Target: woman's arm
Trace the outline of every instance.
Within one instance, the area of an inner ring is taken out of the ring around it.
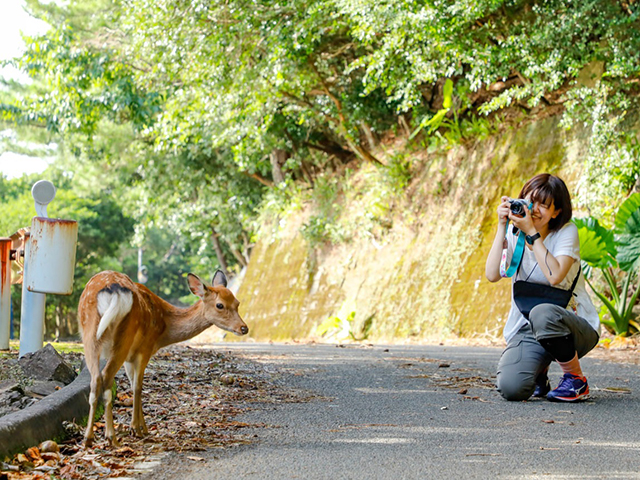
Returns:
[[[534,254],[541,270],[551,285],[559,285],[564,279],[575,260],[571,256],[561,255],[556,258],[548,251],[541,239],[539,239],[534,242],[533,249]]]
[[[533,242],[532,249],[537,262],[542,272],[551,285],[558,285],[564,280],[575,259],[567,255],[560,255],[556,257],[548,250],[544,244],[542,236]],[[532,221],[530,212],[527,209],[525,217],[520,217],[510,216],[514,224],[523,231],[526,235],[531,236],[537,233]]]
[[[502,277],[500,274],[500,265],[503,247],[507,226],[508,217],[510,209],[509,207],[508,198],[503,196],[501,199],[501,203],[497,209],[498,217],[498,225],[495,237],[490,251],[487,258],[485,268],[485,275],[490,282],[498,282]]]

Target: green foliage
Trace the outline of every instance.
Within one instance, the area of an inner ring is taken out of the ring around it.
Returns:
[[[412,177],[411,164],[411,160],[403,155],[394,155],[389,160],[383,171],[390,188],[394,191],[398,193],[402,192],[408,185]]]
[[[192,304],[197,298],[191,294],[188,288],[186,277],[188,273],[193,272],[200,276],[206,281],[210,281],[214,270],[213,265],[202,262],[203,257],[198,255],[187,237],[182,236],[179,232],[152,227],[145,232],[142,257],[142,263],[146,270],[148,278],[145,285],[155,293],[173,303],[184,303],[183,299]],[[131,277],[134,281],[138,281],[138,250],[130,247],[121,249],[122,261],[122,271]]]
[[[335,339],[339,341],[349,339],[357,341],[367,340],[372,323],[372,318],[367,319],[362,326],[361,331],[357,333],[356,320],[356,305],[354,299],[347,299],[343,304],[337,314],[329,317],[319,324],[315,333],[320,336],[330,339]]]
[[[473,91],[518,74],[521,79],[495,96],[482,110],[491,111],[508,105],[513,101],[526,100],[530,106],[541,100],[544,94],[559,87],[566,81],[577,76],[581,68],[594,58],[608,57],[616,63],[615,74],[622,76],[638,70],[638,60],[629,54],[640,41],[640,36],[631,30],[637,23],[637,14],[630,5],[626,13],[617,2],[600,2],[595,0],[573,3],[559,1],[533,2],[498,0],[439,2],[413,2],[394,0],[386,2],[335,0],[339,12],[349,18],[354,38],[370,48],[370,53],[360,59],[355,66],[366,70],[366,84],[368,88],[382,88],[399,101],[403,111],[421,103],[424,85],[433,83],[443,77],[461,77],[468,81]]]
[[[337,221],[341,212],[341,205],[338,201],[338,196],[340,192],[339,184],[339,180],[333,177],[326,176],[317,179],[312,195],[312,200],[315,206],[315,212],[307,222],[302,226],[301,231],[302,235],[312,247],[325,242],[331,242],[338,243],[342,240],[342,236]]]
[[[410,139],[415,137],[421,130],[427,127],[430,134],[439,129],[441,125],[445,122],[447,113],[451,110],[452,105],[453,83],[451,79],[447,79],[443,88],[443,101],[442,108],[435,113],[432,117],[426,117],[411,135]]]
[[[615,220],[615,227],[611,229],[604,228],[596,219],[592,218],[574,220],[579,232],[581,248],[581,256],[589,285],[606,308],[603,312],[611,317],[601,315],[601,322],[617,334],[624,336],[631,333],[630,327],[634,330],[640,330],[633,318],[633,309],[640,293],[640,285],[636,285],[632,293],[630,288],[633,281],[639,278],[638,273],[640,265],[640,194],[634,192],[619,208]],[[600,271],[608,287],[608,294],[600,290],[595,284],[589,267],[596,268]]]
[[[160,281],[166,268],[176,269],[168,277],[178,280],[188,266],[208,271],[225,261],[233,273],[246,265],[254,240],[259,212],[275,212],[279,220],[308,200],[316,208],[302,230],[309,243],[346,241],[354,235],[369,235],[376,243],[392,224],[391,213],[398,194],[410,184],[413,164],[402,155],[382,155],[379,141],[401,124],[405,135],[420,141],[428,151],[495,134],[507,118],[514,122],[549,107],[565,111],[564,128],[591,128],[585,173],[580,184],[578,201],[601,218],[612,213],[620,197],[628,194],[640,175],[640,144],[636,136],[640,36],[639,3],[614,1],[510,0],[385,0],[215,1],[193,0],[71,0],[63,3],[28,0],[29,11],[53,25],[48,34],[27,40],[27,53],[13,62],[34,80],[28,86],[6,81],[0,93],[0,122],[16,133],[3,136],[3,150],[49,152],[55,143],[61,185],[69,179],[69,212],[88,225],[81,252],[89,270],[104,265],[135,270],[135,253],[140,246],[153,266],[151,282],[168,297],[180,297],[180,286]],[[636,222],[616,239],[616,253],[594,260],[601,268],[613,260],[629,272],[637,267],[635,246]],[[8,232],[24,222],[29,196],[6,192],[10,212],[0,222],[0,227]],[[345,167],[364,162],[380,170],[366,173],[369,191],[351,186]],[[360,210],[345,213],[338,207],[340,196],[360,195]],[[135,235],[120,253],[105,237],[127,238],[134,223]],[[586,225],[594,251],[612,243]],[[101,231],[96,217],[114,218],[114,225]],[[183,254],[184,266],[173,253],[166,261],[163,254],[172,249]],[[85,246],[96,240],[95,251]],[[15,188],[2,182],[0,189]]]
[[[637,95],[629,91],[616,89],[604,80],[592,88],[582,87],[567,92],[567,110],[564,121],[565,126],[582,125],[591,128],[591,136],[585,161],[585,170],[578,189],[578,201],[589,208],[593,214],[603,217],[610,216],[615,209],[619,198],[628,194],[635,184],[640,174],[640,144],[637,137]]]
[[[395,123],[394,112],[410,112],[422,121],[414,131],[444,129],[443,137],[456,142],[465,137],[461,122],[514,105],[530,110],[541,104],[566,102],[569,111],[598,97],[598,87],[578,88],[585,68],[597,61],[605,65],[597,80],[609,90],[605,105],[635,98],[633,79],[640,66],[636,53],[640,44],[637,4],[591,0],[567,3],[563,1],[457,0],[452,2],[323,0],[292,2],[187,2],[183,0],[73,1],[61,6],[29,0],[30,8],[55,26],[51,33],[30,43],[30,50],[17,64],[39,80],[33,94],[3,108],[5,118],[15,121],[35,121],[57,132],[71,130],[93,135],[102,119],[129,123],[160,151],[210,155],[219,148],[229,153],[233,166],[252,174],[268,175],[269,166],[265,159],[276,147],[288,151],[287,168],[291,175],[303,176],[312,151],[345,154],[376,162],[363,136],[384,133]],[[568,90],[566,98],[558,99],[556,92]]]
[[[598,268],[606,268],[616,266],[617,249],[615,244],[613,231],[607,229],[599,224],[597,219],[589,217],[584,219],[574,219],[574,222],[578,228],[581,248],[581,259],[591,266]]]
[[[146,94],[136,86],[129,66],[115,57],[113,51],[108,49],[98,50],[86,45],[79,45],[72,30],[68,26],[50,30],[42,37],[28,40],[26,53],[16,62],[17,66],[41,83],[21,97],[21,101],[13,105],[3,105],[0,110],[3,120],[20,125],[44,126],[52,133],[78,132],[90,136],[95,133],[99,122],[104,118],[121,123],[129,122],[138,129],[144,129],[158,110],[158,94]],[[46,86],[56,86],[52,90]]]
[[[128,41],[121,48],[132,62],[146,66],[137,73],[139,81],[162,92],[167,100],[154,128],[157,145],[163,150],[181,148],[186,143],[198,144],[198,149],[230,149],[235,163],[243,170],[265,174],[270,166],[262,160],[275,148],[284,148],[292,154],[294,166],[299,166],[309,148],[326,151],[336,147],[368,159],[370,155],[360,141],[359,128],[362,123],[376,127],[389,109],[384,100],[372,95],[363,97],[357,77],[344,74],[344,61],[357,55],[357,47],[350,40],[343,21],[336,21],[329,4],[322,2],[274,2],[249,6],[242,2],[196,2],[131,0],[123,13],[121,27]],[[171,45],[173,48],[157,48],[157,45]]]
[[[51,335],[68,336],[77,331],[74,319],[78,301],[83,288],[91,276],[103,269],[114,269],[118,270],[122,268],[117,258],[122,245],[128,243],[133,233],[133,220],[124,214],[116,199],[102,192],[94,193],[93,197],[81,197],[72,192],[70,181],[63,176],[57,176],[52,169],[45,177],[52,180],[57,189],[56,197],[47,209],[50,217],[74,220],[78,222],[78,239],[74,277],[74,290],[70,296],[48,295],[46,304],[47,332]],[[5,236],[10,235],[23,227],[29,227],[35,212],[33,199],[31,195],[31,186],[42,177],[37,175],[14,180],[3,179],[0,183],[0,195],[6,215],[0,221],[0,226]],[[13,313],[19,317],[20,311],[17,297]]]

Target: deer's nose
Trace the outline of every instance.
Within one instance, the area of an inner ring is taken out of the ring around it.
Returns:
[[[248,333],[249,330],[247,326],[245,325],[240,328],[240,330],[243,335]]]

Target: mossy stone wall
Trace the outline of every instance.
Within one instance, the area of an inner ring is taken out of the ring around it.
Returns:
[[[497,220],[495,211],[501,195],[517,196],[523,183],[536,173],[551,172],[563,177],[573,193],[589,138],[578,132],[570,135],[558,127],[558,118],[552,117],[470,146],[459,147],[429,159],[429,167],[422,170],[407,189],[405,202],[414,209],[410,221],[401,215],[394,217],[392,229],[381,243],[366,237],[340,245],[311,250],[298,231],[305,214],[274,235],[263,234],[253,252],[248,270],[238,293],[242,305],[241,312],[250,328],[249,336],[238,340],[273,341],[311,340],[318,325],[328,317],[337,313],[345,301],[356,301],[355,333],[366,320],[372,321],[369,340],[379,342],[430,341],[449,337],[500,336],[510,303],[509,282],[489,283],[484,276],[484,262],[493,240]]]

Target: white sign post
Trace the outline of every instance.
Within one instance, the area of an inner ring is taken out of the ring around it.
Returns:
[[[23,273],[21,312],[20,331],[20,341],[19,358],[28,353],[35,352],[43,347],[46,294],[32,292],[28,290],[26,281],[24,281],[28,273],[29,265],[25,260]],[[29,253],[31,245],[30,232],[25,235],[25,259]]]
[[[52,183],[42,179],[34,185],[32,190],[37,216],[32,219],[30,235],[25,239],[25,254],[22,295],[22,311],[19,356],[39,350],[43,346],[44,330],[45,294],[58,294],[67,295],[72,294],[78,226],[76,221],[70,220],[47,218],[47,205],[55,198],[56,190]]]
[[[44,336],[44,326],[46,295],[42,293],[37,293],[29,291],[26,280],[29,268],[28,262],[26,260],[30,251],[30,233],[25,236],[25,261],[23,275],[20,332],[20,347],[19,356],[21,357],[28,353],[34,352],[42,348]],[[32,188],[32,195],[34,199],[36,212],[39,217],[47,217],[46,207],[55,197],[56,191],[54,186],[50,181],[42,180],[35,183]]]

